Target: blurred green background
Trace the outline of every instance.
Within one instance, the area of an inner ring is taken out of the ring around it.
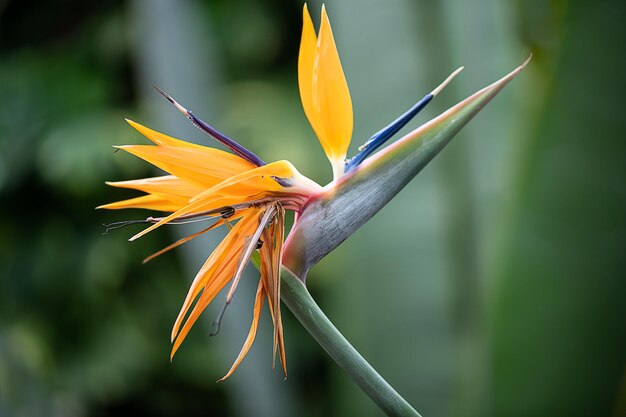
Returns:
[[[623,1],[367,0],[330,0],[327,5],[354,103],[355,127],[352,149],[424,95],[460,64],[467,68],[409,128],[414,127],[511,70],[533,52],[533,62],[394,201],[311,272],[308,285],[321,306],[361,353],[425,416],[626,416],[626,150],[624,118],[626,7]],[[252,270],[228,312],[219,337],[207,337],[220,303],[208,309],[170,365],[169,331],[193,275],[221,236],[216,232],[142,267],[140,260],[189,230],[163,229],[131,244],[125,240],[135,232],[127,228],[104,236],[102,223],[146,216],[146,212],[95,212],[96,205],[135,195],[106,187],[102,182],[153,175],[150,166],[123,153],[112,154],[111,144],[147,143],[122,120],[125,116],[175,136],[203,143],[208,141],[150,87],[155,84],[266,160],[290,159],[304,174],[324,184],[332,173],[300,107],[296,76],[302,1],[195,1],[149,0],[93,2],[75,0],[0,2],[0,416],[377,416],[381,414],[286,311],[285,318],[289,379],[271,370],[271,321],[265,315],[253,350],[230,380],[216,384],[238,354],[250,322],[255,278]],[[309,3],[315,22],[319,22],[319,1]]]

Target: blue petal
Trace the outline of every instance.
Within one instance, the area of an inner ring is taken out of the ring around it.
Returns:
[[[375,134],[363,145],[359,148],[360,152],[352,158],[346,161],[345,170],[346,173],[350,171],[360,164],[369,156],[402,128],[430,102],[434,96],[433,94],[428,94],[407,111],[387,126]]]

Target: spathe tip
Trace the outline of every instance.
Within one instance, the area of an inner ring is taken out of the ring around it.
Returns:
[[[530,54],[526,60],[517,68],[522,69],[529,63],[533,57],[533,55],[531,52]]]

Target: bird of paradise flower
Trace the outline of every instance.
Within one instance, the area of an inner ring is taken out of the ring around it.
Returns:
[[[153,223],[149,227],[132,237],[132,241],[163,225],[210,220],[215,220],[205,229],[181,239],[147,258],[144,263],[223,224],[230,231],[208,258],[195,277],[172,329],[172,358],[201,314],[217,295],[230,282],[224,307],[215,323],[218,329],[225,308],[231,301],[245,269],[257,250],[260,276],[254,304],[252,324],[241,351],[223,380],[231,376],[248,352],[254,341],[266,297],[274,327],[273,346],[275,363],[277,353],[284,372],[287,376],[281,309],[281,270],[285,232],[285,210],[295,211],[296,224],[305,207],[322,198],[365,161],[433,99],[462,68],[455,71],[445,81],[390,124],[371,137],[353,158],[346,159],[353,128],[353,113],[350,95],[325,7],[322,6],[320,27],[317,35],[306,5],[303,10],[303,26],[298,63],[298,82],[303,109],[332,166],[334,180],[325,188],[303,175],[289,162],[284,160],[267,164],[252,152],[203,121],[164,92],[156,88],[199,129],[230,149],[232,153],[179,140],[128,120],[130,125],[155,144],[117,146],[165,171],[170,175],[120,182],[106,182],[111,186],[139,190],[146,195],[100,206],[105,209],[142,208],[170,214],[134,221],[125,221],[106,225],[109,230],[137,223]]]

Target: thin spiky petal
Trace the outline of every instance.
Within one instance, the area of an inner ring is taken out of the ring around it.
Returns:
[[[243,218],[236,224],[226,237],[209,257],[197,275],[192,284],[178,316],[172,330],[172,337],[173,345],[171,354],[172,358],[186,337],[189,331],[201,313],[230,280],[236,271],[240,253],[243,249],[245,238],[251,236],[258,224],[258,210],[251,210],[251,215]],[[200,293],[202,293],[191,312],[185,321],[185,317],[193,302]]]
[[[265,230],[263,236],[264,244],[260,251],[261,277],[268,299],[268,303],[272,320],[274,327],[272,368],[275,368],[276,353],[278,352],[285,377],[287,377],[286,360],[284,345],[283,329],[280,306],[280,264],[274,264],[275,260],[281,257],[284,225],[284,215],[279,210],[275,223],[272,224],[270,228]]]
[[[136,156],[181,179],[207,187],[212,186],[231,176],[256,168],[248,162],[227,152],[216,149],[208,148],[195,149],[187,147],[171,146],[166,147],[143,145],[126,145],[117,147]]]
[[[226,375],[219,379],[218,382],[221,382],[231,376],[241,363],[249,351],[255,339],[264,302],[265,297],[265,293],[262,282],[259,281],[255,298],[253,313],[253,320],[250,329],[243,346],[239,354]]]
[[[235,291],[246,267],[248,264],[264,229],[276,214],[276,209],[275,205],[269,205],[260,219],[256,230],[252,236],[246,238],[238,265],[235,273],[232,279],[231,287],[226,297],[226,303],[230,303],[233,297]]]
[[[271,268],[272,274],[269,283],[273,289],[271,301],[274,311],[274,325],[273,368],[275,364],[276,350],[278,346],[280,359],[285,377],[287,377],[286,360],[280,304],[281,282],[280,278],[282,261],[282,251],[284,239],[284,228],[285,210],[281,205],[277,210],[276,220],[271,231],[270,241],[271,245]]]
[[[249,209],[242,219],[233,226],[225,237],[210,255],[196,275],[189,289],[172,329],[171,339],[173,342],[180,330],[180,326],[193,302],[207,284],[212,278],[218,269],[217,262],[224,259],[227,255],[227,264],[231,264],[231,259],[237,255],[236,250],[240,248],[239,239],[242,234],[249,233],[252,229],[253,225],[251,221],[250,213],[254,213],[257,210]]]
[[[206,228],[200,231],[180,239],[164,248],[145,258],[141,263],[145,264],[159,256],[175,248],[196,238],[218,227],[223,223],[222,219],[219,219],[212,224]]]
[[[174,146],[194,148],[197,149],[207,147],[178,139],[172,137],[157,131],[149,128],[134,121],[129,119],[125,119],[127,123],[143,135],[154,143],[159,146]]]
[[[279,348],[282,344],[283,336],[282,322],[280,314],[280,302],[276,303],[278,285],[276,283],[276,269],[273,263],[275,258],[278,222],[282,220],[277,218],[276,224],[272,224],[269,229],[264,230],[263,237],[264,244],[260,251],[261,277],[268,299],[268,303],[272,320],[274,327],[273,344],[272,369],[275,369],[276,354]],[[286,364],[283,360],[282,349],[281,350],[281,361],[286,376]]]
[[[166,175],[164,176],[154,177],[125,181],[112,182],[108,181],[105,184],[118,188],[132,189],[151,194],[165,195],[188,199],[198,194],[207,188],[202,186],[194,182],[185,181],[173,175]]]
[[[179,204],[161,196],[155,195],[146,195],[143,196],[132,198],[98,206],[97,209],[105,209],[114,210],[134,208],[160,211],[165,212],[170,212],[178,210],[181,206]]]

